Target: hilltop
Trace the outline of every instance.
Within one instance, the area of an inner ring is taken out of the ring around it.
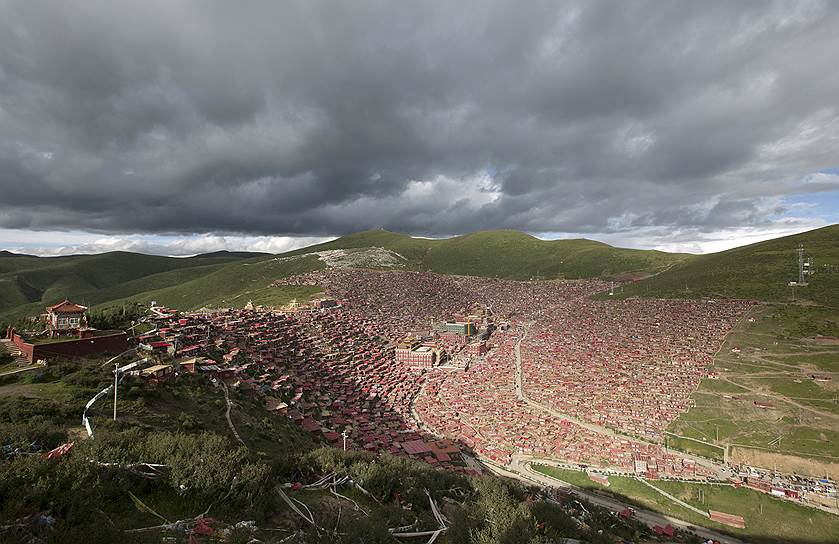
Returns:
[[[257,304],[279,305],[295,298],[305,299],[316,294],[319,289],[271,285],[279,278],[332,266],[362,266],[523,280],[597,278],[636,281],[625,285],[615,296],[680,298],[727,297],[777,301],[804,300],[833,305],[839,298],[839,224],[811,231],[707,255],[694,255],[619,248],[588,239],[542,240],[521,232],[505,230],[485,231],[443,239],[419,238],[379,229],[355,233],[331,241],[277,255],[259,253],[222,251],[185,258],[164,257],[125,252],[55,257],[37,257],[0,253],[0,320],[10,321],[40,312],[44,306],[68,297],[89,306],[105,308],[154,300],[183,309],[217,306],[243,307],[250,299]],[[797,248],[800,243],[815,260],[815,272],[807,287],[791,288],[786,284],[797,277]]]
[[[44,306],[68,298],[90,306],[155,289],[182,284],[198,277],[204,276],[230,263],[247,260],[235,254],[214,254],[183,258],[157,256],[118,251],[94,255],[79,255],[55,257],[11,256],[0,255],[0,316],[9,319],[39,313]]]
[[[405,268],[449,274],[468,275],[522,280],[539,279],[608,277],[628,273],[647,275],[692,257],[685,254],[676,254],[657,251],[616,248],[605,243],[584,239],[556,240],[542,240],[522,232],[506,230],[483,231],[444,239],[417,238],[380,229],[357,233],[286,254],[290,255],[340,249],[347,250],[363,248],[380,247],[397,253],[406,259]]]
[[[839,224],[810,231],[757,243],[716,253],[698,256],[678,262],[665,271],[624,288],[618,295],[624,297],[634,296],[676,298],[697,298],[701,297],[740,298],[783,302],[801,300],[831,305],[839,305]],[[798,279],[798,244],[804,245],[805,255],[813,257],[815,274],[809,278],[809,286],[792,288],[787,284]]]
[[[622,249],[586,239],[545,241],[517,231],[486,231],[445,239],[424,239],[382,230],[372,230],[349,235],[324,243],[274,256],[260,253],[222,251],[185,258],[164,257],[125,252],[57,257],[0,257],[0,319],[12,320],[39,313],[45,305],[67,298],[92,306],[113,306],[154,300],[183,309],[192,309],[204,306],[244,306],[250,299],[259,304],[281,304],[293,298],[307,298],[318,290],[270,287],[276,279],[325,267],[328,263],[343,266],[397,267],[408,270],[427,270],[441,273],[517,279],[535,279],[609,277],[625,274],[645,276],[692,257],[655,251]]]

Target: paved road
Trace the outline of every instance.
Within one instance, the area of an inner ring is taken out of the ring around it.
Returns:
[[[571,490],[593,504],[618,512],[628,507],[634,509],[634,518],[652,527],[656,525],[663,526],[670,524],[679,529],[692,531],[704,539],[714,539],[726,544],[745,544],[741,540],[667,515],[639,508],[621,502],[615,499],[581,489],[569,483],[536,472],[528,462],[523,463],[514,456],[512,463],[503,468],[496,465],[485,464],[491,471],[499,475],[513,478],[522,481],[531,485],[535,484],[544,487],[562,488]]]

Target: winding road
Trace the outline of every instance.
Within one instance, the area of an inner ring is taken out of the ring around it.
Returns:
[[[656,512],[632,506],[601,494],[585,490],[563,481],[537,472],[531,465],[534,459],[524,459],[520,456],[514,455],[511,464],[504,467],[484,462],[484,466],[497,475],[513,478],[530,485],[536,485],[543,487],[566,489],[596,505],[610,510],[614,512],[619,512],[629,507],[634,511],[634,518],[651,527],[670,524],[677,529],[691,531],[705,539],[713,539],[725,544],[745,544],[742,540],[691,523],[677,518]],[[541,463],[547,464],[556,463],[549,460],[537,460]]]
[[[597,433],[606,435],[625,440],[661,447],[661,444],[651,442],[632,436],[623,434],[609,428],[583,421],[578,418],[557,411],[549,407],[528,398],[524,393],[521,357],[521,343],[526,338],[530,328],[534,322],[532,320],[522,328],[523,332],[517,339],[514,347],[515,361],[515,386],[517,398],[532,407],[546,412],[557,418],[568,420],[581,427]],[[707,459],[680,451],[679,455],[692,460],[697,464],[712,470],[717,478],[722,479],[727,478],[731,472],[726,468]]]

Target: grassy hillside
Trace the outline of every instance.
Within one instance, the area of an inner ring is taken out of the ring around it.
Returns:
[[[823,265],[839,266],[839,224],[799,234],[753,244],[713,254],[698,256],[675,265],[667,271],[624,288],[621,296],[648,296],[682,298],[705,297],[727,297],[757,299],[767,301],[792,301],[793,295],[799,300],[807,300],[839,307],[839,271],[828,272]],[[799,243],[804,245],[806,255],[814,257],[816,274],[810,278],[809,286],[796,288],[794,293],[788,282],[797,279],[797,250]]]
[[[41,312],[44,306],[68,298],[86,305],[109,307],[126,303],[155,301],[184,309],[206,306],[242,306],[250,300],[257,304],[282,304],[293,298],[308,298],[318,291],[312,288],[269,287],[278,278],[319,268],[324,265],[311,252],[340,249],[384,248],[403,256],[405,268],[443,273],[519,279],[603,277],[627,273],[647,274],[660,270],[691,256],[651,251],[620,249],[589,240],[568,240],[546,241],[516,231],[487,231],[441,240],[421,239],[382,230],[374,230],[349,235],[336,240],[281,255],[279,260],[267,255],[242,252],[220,252],[188,258],[174,258],[121,252],[50,258],[0,254],[0,319],[7,322]]]
[[[324,266],[314,255],[293,259],[271,258],[261,258],[238,262],[219,267],[193,279],[162,288],[146,291],[123,298],[114,299],[100,305],[103,310],[124,304],[142,303],[146,304],[153,300],[159,303],[186,310],[204,307],[241,307],[251,300],[254,304],[277,305],[285,304],[293,298],[307,299],[320,290],[312,287],[288,286],[272,287],[271,284],[277,279],[318,269]]]
[[[243,441],[237,443],[225,417],[225,393],[203,376],[182,375],[173,383],[153,385],[129,377],[121,384],[118,421],[112,421],[109,398],[100,399],[90,410],[96,437],[88,440],[78,418],[87,400],[113,380],[108,368],[93,360],[86,362],[58,362],[36,372],[0,378],[0,442],[8,453],[0,456],[0,542],[135,543],[184,542],[202,511],[215,531],[211,542],[225,542],[385,544],[397,541],[387,528],[402,527],[419,531],[439,528],[427,497],[432,496],[447,518],[448,529],[434,541],[443,544],[560,542],[563,537],[604,544],[620,540],[647,541],[652,530],[631,520],[621,521],[608,511],[576,501],[559,504],[539,500],[535,490],[491,477],[474,478],[436,469],[425,462],[384,454],[378,457],[363,451],[343,451],[325,446],[286,417],[268,412],[260,398],[231,387],[230,417]],[[289,485],[284,489],[313,520],[317,528],[303,521],[281,498],[277,487],[292,482],[310,483],[330,474],[353,479],[338,486],[336,494],[321,488],[297,489]],[[74,449],[55,460],[40,454],[70,440]],[[153,473],[138,462],[164,465]],[[168,530],[159,526],[177,520],[185,520]],[[694,542],[687,536],[677,535],[676,542]]]
[[[48,258],[0,255],[0,319],[7,321],[40,312],[44,306],[67,297],[88,305],[111,306],[127,303],[155,301],[185,309],[207,306],[243,306],[249,299],[258,304],[281,304],[293,298],[308,298],[318,290],[311,288],[276,288],[269,285],[279,278],[324,267],[313,252],[341,249],[383,248],[402,255],[404,268],[442,273],[521,279],[616,277],[626,274],[651,277],[625,287],[619,296],[694,297],[733,297],[785,302],[794,295],[786,283],[796,275],[798,243],[803,243],[808,254],[815,258],[817,274],[811,278],[810,286],[796,289],[796,298],[835,304],[839,299],[839,273],[827,273],[822,264],[839,265],[839,225],[704,256],[618,248],[586,239],[544,241],[517,231],[486,231],[440,240],[417,238],[381,230],[365,231],[275,257],[257,254],[220,252],[183,259],[118,252],[95,255]]]
[[[210,273],[228,264],[257,256],[261,254],[223,252],[186,258],[177,258],[122,252],[111,252],[106,254],[47,258],[7,255],[0,256],[0,317],[8,320],[41,312],[44,306],[68,298],[88,306],[127,296],[180,284]]]
[[[518,231],[486,231],[445,239],[436,240],[417,238],[381,230],[371,230],[350,235],[288,254],[301,254],[316,251],[369,247],[382,247],[398,253],[407,259],[409,268],[443,273],[519,279],[542,278],[578,278],[611,276],[629,272],[650,273],[662,270],[675,263],[691,259],[690,255],[653,251],[616,248],[603,243],[582,239],[545,241]]]

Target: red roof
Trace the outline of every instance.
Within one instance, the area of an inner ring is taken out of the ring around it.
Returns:
[[[305,418],[301,424],[304,430],[311,432],[315,432],[320,431],[320,424],[311,418]]]
[[[71,302],[65,299],[65,300],[59,303],[52,306],[47,306],[47,311],[51,313],[81,313],[85,312],[88,308]]]
[[[410,455],[414,455],[431,452],[431,448],[424,441],[416,439],[418,440],[413,440],[403,443],[403,450]]]
[[[660,535],[663,535],[669,538],[673,536],[675,532],[675,528],[672,525],[668,524],[664,527],[658,526],[659,525],[654,526],[654,532]]]

